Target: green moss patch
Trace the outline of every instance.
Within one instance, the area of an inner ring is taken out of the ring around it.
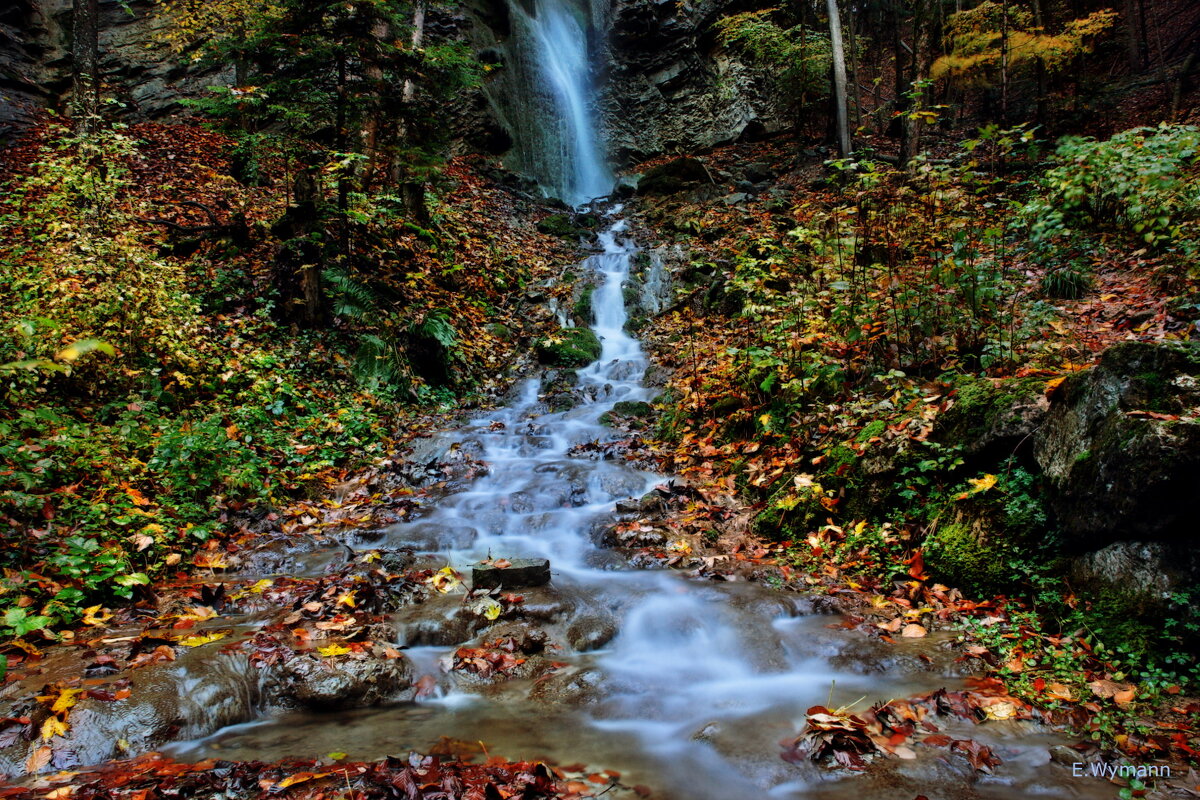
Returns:
[[[551,366],[574,368],[585,366],[599,358],[601,351],[601,344],[594,332],[585,328],[566,328],[552,336],[539,339],[534,346],[538,359],[544,364]]]

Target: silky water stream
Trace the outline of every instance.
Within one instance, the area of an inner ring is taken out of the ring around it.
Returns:
[[[480,635],[480,617],[464,630],[461,593],[404,609],[396,617],[400,646],[420,673],[435,675],[439,689],[426,699],[355,711],[277,714],[170,748],[178,758],[272,759],[342,752],[357,760],[428,751],[443,737],[484,744],[490,753],[514,759],[542,758],[620,770],[623,785],[649,785],[660,798],[704,800],[774,797],[909,800],[920,793],[932,798],[1097,798],[1114,796],[1101,781],[1071,778],[1068,770],[1047,762],[1052,736],[1024,723],[990,723],[956,732],[991,745],[1004,761],[991,776],[979,776],[961,756],[925,746],[915,760],[894,759],[860,777],[781,759],[779,742],[802,729],[807,708],[819,704],[869,704],[960,683],[952,656],[931,639],[886,644],[833,624],[838,619],[817,613],[811,599],[744,582],[716,582],[662,570],[633,569],[614,552],[597,546],[598,532],[615,520],[618,500],[640,497],[666,478],[571,449],[614,436],[599,420],[619,401],[650,399],[641,381],[648,362],[639,343],[627,334],[623,292],[635,247],[613,206],[597,253],[583,264],[599,283],[593,294],[594,329],[603,344],[600,359],[579,372],[576,407],[554,412],[539,399],[539,379],[531,378],[515,389],[510,404],[440,436],[438,444],[486,462],[487,472],[410,520],[371,538],[363,547],[410,547],[465,571],[484,558],[545,557],[553,566],[550,586],[523,590],[523,627],[544,634],[560,667],[547,678],[482,684],[441,668],[457,648]],[[557,195],[577,204],[611,191],[612,180],[594,120],[587,9],[571,0],[511,1],[517,57],[513,64],[529,105],[542,115],[522,145],[537,144],[538,175]]]
[[[413,521],[395,525],[369,546],[422,546],[462,570],[484,558],[548,557],[553,567],[551,586],[523,591],[535,621],[524,623],[545,631],[556,647],[554,658],[567,664],[549,680],[462,685],[439,667],[474,631],[453,636],[446,625],[462,600],[408,608],[397,617],[402,646],[421,672],[437,675],[439,690],[427,700],[351,712],[279,714],[171,749],[180,758],[274,759],[339,751],[364,759],[429,750],[442,737],[483,742],[491,753],[515,759],[542,758],[620,769],[625,783],[649,785],[664,798],[842,797],[908,799],[921,792],[931,797],[1112,797],[1112,790],[1098,781],[1071,778],[1067,769],[1046,763],[1053,736],[1021,723],[991,723],[957,732],[991,745],[1005,762],[990,776],[978,776],[960,756],[931,751],[868,776],[845,776],[811,765],[794,766],[782,760],[778,742],[802,728],[806,709],[815,704],[872,703],[962,682],[952,674],[931,670],[916,648],[936,653],[934,642],[885,644],[829,624],[837,619],[816,613],[809,599],[752,584],[691,578],[666,570],[636,570],[595,544],[596,532],[613,521],[616,501],[640,496],[665,479],[614,461],[575,456],[572,447],[614,436],[599,420],[620,400],[644,400],[650,392],[640,383],[647,361],[638,342],[626,334],[622,290],[634,249],[618,219],[599,238],[603,251],[584,262],[601,282],[593,295],[595,330],[603,345],[600,359],[579,373],[580,405],[554,413],[539,401],[539,382],[532,378],[517,388],[513,403],[444,435],[441,444],[474,453],[490,470]]]

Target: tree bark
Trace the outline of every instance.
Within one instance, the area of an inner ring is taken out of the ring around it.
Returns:
[[[72,29],[72,74],[73,80],[72,111],[85,131],[93,131],[99,119],[100,111],[99,49],[98,44],[99,25],[98,0],[73,0]]]
[[[849,130],[847,94],[847,78],[845,52],[842,37],[842,29],[838,4],[838,0],[827,0],[833,69],[834,96],[836,107],[837,141],[840,153],[844,158],[852,153],[852,144]]]

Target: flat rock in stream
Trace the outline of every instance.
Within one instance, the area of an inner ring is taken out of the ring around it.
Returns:
[[[550,567],[548,559],[515,559],[508,562],[508,566],[501,567],[494,563],[475,565],[472,569],[472,586],[477,589],[489,589],[501,587],[508,588],[539,586],[550,583]]]

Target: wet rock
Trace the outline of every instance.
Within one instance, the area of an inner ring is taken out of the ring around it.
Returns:
[[[646,483],[645,476],[622,469],[618,470],[610,470],[606,468],[598,477],[597,482],[600,490],[611,498],[628,498],[637,494],[644,489]]]
[[[683,6],[659,0],[615,0],[610,9],[611,28],[607,33],[609,79],[605,81],[599,105],[604,116],[611,149],[619,161],[635,162],[665,152],[693,152],[712,145],[758,136],[790,125],[785,108],[769,75],[742,62],[735,53],[711,45],[713,20],[744,9],[731,0],[703,0]]]
[[[588,615],[576,619],[567,629],[567,642],[576,652],[585,652],[601,648],[614,638],[617,632],[615,620],[608,616]]]
[[[435,552],[450,549],[465,549],[473,543],[477,536],[477,529],[467,525],[455,525],[421,521],[396,523],[383,530],[384,537],[389,544],[396,547],[407,547],[415,550]]]
[[[611,547],[644,548],[660,548],[665,546],[669,540],[665,531],[642,523],[628,523],[610,526],[601,533],[600,542],[602,546]]]
[[[361,659],[341,657],[334,659],[320,658],[316,653],[305,653],[284,661],[274,670],[268,692],[273,702],[288,705],[297,705],[316,710],[343,709],[375,705],[395,698],[412,686],[413,674],[411,662],[406,658],[387,658],[378,655]]]
[[[472,586],[477,589],[483,588],[487,589],[503,587],[507,589],[530,586],[541,586],[549,583],[551,578],[549,561],[545,559],[515,559],[510,561],[508,566],[502,567],[495,564],[485,564],[475,565],[472,569]]]
[[[340,543],[327,540],[319,540],[310,536],[275,538],[250,550],[241,553],[242,562],[239,571],[240,576],[272,575],[309,576],[319,575],[347,562],[353,555],[352,551]]]
[[[55,759],[51,766],[59,770],[143,753],[173,741],[204,736],[220,728],[252,719],[262,706],[264,698],[259,683],[259,670],[251,666],[244,655],[199,648],[181,655],[178,661],[145,666],[133,673],[132,695],[125,700],[101,701],[83,696],[71,710],[68,732],[54,740]],[[27,757],[42,741],[19,742],[0,751],[0,773],[24,774]]]
[[[543,703],[560,703],[568,705],[585,705],[596,702],[599,698],[603,675],[598,669],[590,668],[567,667],[559,670],[538,680],[529,693],[530,699]]]

